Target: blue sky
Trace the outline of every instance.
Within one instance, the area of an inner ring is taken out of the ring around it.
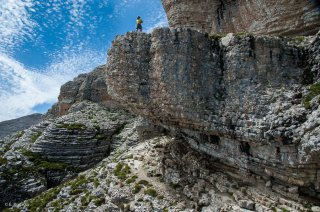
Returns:
[[[45,112],[52,104],[56,102],[60,87],[64,83],[72,79],[80,73],[88,72],[98,65],[106,63],[106,53],[116,35],[135,30],[135,18],[139,15],[143,18],[145,31],[150,31],[156,27],[167,26],[167,20],[160,0],[37,0],[1,0],[0,9],[0,121],[11,119],[37,112]]]

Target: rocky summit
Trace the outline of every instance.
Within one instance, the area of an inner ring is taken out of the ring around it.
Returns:
[[[89,73],[80,75],[61,87],[59,100],[46,115],[44,120],[38,124],[0,140],[0,209],[7,211],[191,211],[209,212],[214,211],[271,211],[320,211],[320,54],[319,9],[317,1],[208,1],[162,0],[168,16],[170,28],[158,28],[149,34],[129,32],[116,37],[109,51],[107,64],[99,67]]]

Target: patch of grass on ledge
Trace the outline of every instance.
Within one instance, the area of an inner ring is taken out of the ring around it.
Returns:
[[[86,126],[84,124],[78,123],[69,123],[71,124],[65,123],[61,123],[63,124],[58,124],[57,127],[59,128],[63,128],[69,130],[82,130],[86,129]]]
[[[158,195],[156,190],[152,188],[148,188],[148,189],[144,191],[145,194],[150,196],[155,197]]]
[[[128,177],[127,175],[131,173],[130,168],[127,164],[121,162],[117,164],[113,172],[115,176],[116,176],[120,179],[122,180],[126,180]]]
[[[42,132],[38,132],[34,134],[33,134],[31,138],[31,142],[34,143],[42,134]]]
[[[210,34],[209,37],[211,40],[219,40],[227,35],[228,34],[218,33],[216,34]]]
[[[320,95],[320,83],[316,83],[310,86],[309,92],[303,99],[303,104],[306,109],[309,109],[310,107],[310,101],[315,97],[319,95]]]
[[[29,150],[24,150],[23,149],[22,154],[29,158],[30,161],[33,162],[36,168],[36,169],[55,170],[64,170],[68,168],[70,166],[66,164],[65,163],[48,161],[42,158],[40,155]]]
[[[18,132],[13,136],[16,136],[14,137],[18,139],[21,138],[24,134],[25,132],[24,131],[20,131]]]
[[[27,206],[30,211],[44,211],[44,209],[48,203],[55,199],[59,193],[60,192],[60,188],[56,188],[49,190],[36,197],[32,199],[27,201]]]
[[[7,159],[2,157],[0,154],[0,166],[7,164]]]

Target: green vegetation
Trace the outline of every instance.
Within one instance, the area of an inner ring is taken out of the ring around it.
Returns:
[[[120,179],[122,180],[126,180],[128,176],[127,175],[131,173],[130,168],[128,165],[122,162],[121,162],[117,164],[113,172],[115,176],[116,176]]]
[[[125,159],[133,159],[133,155],[131,154],[127,156],[126,155]]]
[[[170,185],[172,188],[177,189],[181,187],[178,183],[172,183],[171,181]]]
[[[308,109],[310,108],[310,101],[315,97],[319,95],[320,95],[320,83],[316,83],[312,85],[311,84],[309,91],[309,93],[304,97],[303,102],[304,107]]]
[[[87,183],[87,179],[86,178],[84,175],[81,175],[79,176],[74,180],[70,182],[69,181],[69,185],[70,185],[72,190],[76,190],[77,189],[81,186]]]
[[[16,137],[14,138],[21,138],[24,134],[26,132],[22,131],[17,132],[14,136]]]
[[[0,156],[0,166],[7,164],[7,159]]]
[[[70,191],[70,195],[77,195],[84,192],[84,190],[82,189],[75,189]]]
[[[81,198],[81,202],[82,206],[88,206],[91,201],[96,200],[97,200],[97,197],[91,195],[90,196],[88,192],[86,195]]]
[[[97,188],[100,184],[99,180],[96,178],[94,178],[93,182],[95,187]]]
[[[155,197],[158,195],[156,190],[152,188],[149,188],[145,190],[144,193],[150,196]]]
[[[219,34],[213,34],[209,35],[209,38],[212,40],[219,40],[227,35],[228,34],[223,34],[217,33]]]
[[[311,209],[312,208],[312,204],[311,203],[308,203],[304,204],[304,207],[308,209]]]
[[[164,196],[162,195],[158,196],[157,198],[161,200],[164,199]]]
[[[133,176],[130,178],[126,180],[127,185],[128,184],[132,184],[131,183],[135,182],[135,181],[138,177],[134,175],[135,176]]]
[[[49,202],[56,198],[60,191],[60,189],[59,187],[47,191],[47,192],[40,194],[42,195],[36,196],[36,197],[32,199],[27,201],[28,209],[33,212],[33,211],[37,212],[44,211],[44,209]]]
[[[105,198],[99,198],[94,201],[94,202],[96,206],[102,206],[100,205],[105,204]]]
[[[138,184],[135,184],[135,185],[132,191],[133,194],[139,193],[142,188],[142,185]]]
[[[38,132],[34,134],[33,134],[31,138],[31,142],[34,143],[42,134],[42,132]]]
[[[50,206],[55,208],[56,210],[59,209],[61,210],[62,208],[62,202],[59,198],[58,200],[56,200],[50,203]]]
[[[290,211],[284,208],[280,209],[283,211],[281,212],[288,212]]]
[[[22,153],[24,155],[29,158],[29,159],[35,166],[37,170],[43,169],[48,170],[64,170],[68,168],[70,166],[64,163],[58,162],[53,162],[47,161],[40,156],[40,155],[29,150],[23,150]]]
[[[246,32],[238,32],[234,34],[236,38],[237,37],[240,37],[252,35],[250,33]]]
[[[140,180],[138,183],[138,184],[147,186],[150,185],[148,181],[144,180]]]
[[[289,41],[293,42],[297,44],[302,43],[305,39],[305,37],[303,36],[296,36],[294,37],[288,37]]]
[[[164,212],[168,212],[168,208],[164,208],[163,211]]]
[[[108,136],[102,134],[98,134],[94,137],[99,141],[103,140],[107,140],[108,138]]]
[[[87,127],[83,124],[79,123],[69,123],[71,124],[65,123],[61,123],[63,124],[58,124],[57,127],[60,128],[64,128],[70,130],[85,130],[86,128]]]

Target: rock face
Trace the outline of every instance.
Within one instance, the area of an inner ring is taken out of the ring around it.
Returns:
[[[90,168],[109,155],[111,150],[121,142],[116,136],[122,131],[126,124],[133,122],[134,117],[125,111],[107,108],[92,102],[83,101],[72,105],[67,115],[53,119],[48,119],[28,129],[6,138],[0,141],[0,210],[5,207],[10,205],[32,197],[71,178],[79,172]]]
[[[251,32],[255,34],[282,35],[312,35],[316,34],[320,27],[320,3],[316,0],[284,0],[280,1],[274,0],[256,0],[252,1],[238,0],[162,0],[165,9],[167,14],[170,26],[175,28],[180,27],[186,27],[203,32],[212,33]]]
[[[67,114],[71,106],[75,103],[80,102],[86,100],[94,102],[98,102],[101,104],[109,105],[112,104],[108,95],[107,88],[104,77],[105,76],[104,71],[104,66],[100,66],[91,72],[86,74],[82,74],[77,77],[72,81],[70,81],[63,85],[60,90],[60,94],[58,98],[59,101],[52,108],[49,112],[48,116],[52,115],[56,117]]]
[[[0,138],[7,136],[18,131],[24,130],[28,128],[33,125],[37,124],[42,121],[43,117],[43,115],[41,114],[33,114],[31,115],[30,115],[7,121],[0,122]]]
[[[220,40],[209,38],[204,34],[188,29],[157,29],[151,35],[145,34],[128,33],[124,36],[118,36],[108,54],[107,77],[108,93],[117,101],[139,114],[185,138],[194,148],[218,159],[218,163],[229,167],[235,172],[252,172],[269,179],[280,181],[287,185],[299,186],[301,191],[315,197],[320,198],[319,132],[319,108],[317,83],[310,86],[306,83],[314,83],[317,79],[315,74],[311,75],[310,67],[316,67],[318,55],[317,51],[310,51],[319,37],[311,38],[302,46],[286,39],[274,37],[230,34]],[[306,64],[307,58],[315,62]]]
[[[290,193],[295,200],[289,200],[278,192],[288,193],[288,189],[275,183],[271,188],[258,187],[257,185],[266,183],[262,178],[247,177],[236,181],[224,173],[216,171],[212,166],[212,158],[193,150],[183,141],[167,136],[157,136],[147,140],[139,139],[140,135],[137,131],[140,122],[136,122],[118,135],[123,141],[122,145],[112,154],[92,169],[80,174],[77,178],[64,183],[58,187],[47,191],[35,198],[26,201],[16,206],[19,210],[28,211],[50,211],[54,210],[65,211],[143,211],[150,212],[173,211],[192,211],[213,212],[228,211],[232,212],[247,211],[310,211],[313,205],[299,198],[297,193]],[[44,198],[49,196],[52,198]]]

